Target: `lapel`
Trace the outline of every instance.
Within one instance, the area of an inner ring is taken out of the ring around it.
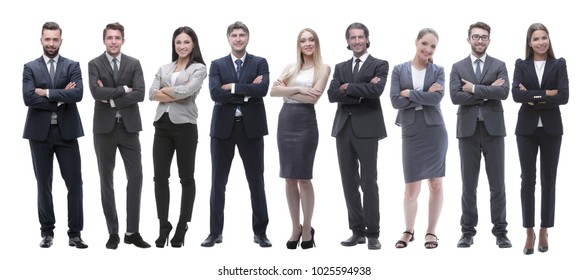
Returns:
[[[114,75],[113,71],[112,66],[105,53],[104,52],[100,58],[100,62],[102,63],[102,67],[107,71],[114,82],[116,85],[116,81],[114,79]],[[120,68],[119,66],[119,74],[120,72],[121,66]]]
[[[541,87],[538,80],[538,76],[535,69],[535,65],[533,60],[525,60],[524,63],[524,69],[527,75],[525,76],[529,77],[529,79],[524,81],[523,85],[529,89],[540,89]],[[545,73],[546,73],[546,69],[544,69],[544,73]],[[546,78],[545,74],[542,76]],[[547,64],[546,67],[547,69]]]
[[[238,81],[241,80],[237,78],[237,76],[235,64],[232,60],[232,57],[230,53],[229,55],[225,57],[225,63],[229,73],[231,73],[232,79],[234,81]],[[245,62],[242,66],[241,72],[243,73],[244,72]],[[247,61],[247,57],[245,60]],[[241,77],[243,76],[242,74]]]
[[[413,62],[409,61],[405,63],[405,67],[403,67],[404,74],[401,74],[401,77],[405,77],[407,78],[403,78],[400,83],[401,85],[401,89],[414,89],[414,86],[412,82],[412,63]]]
[[[51,81],[51,77],[50,76],[48,67],[42,55],[38,60],[37,59],[39,65],[39,69],[44,69],[40,71],[44,77],[44,80],[49,81],[48,86],[51,86],[51,88],[55,88],[53,86],[53,81]]]
[[[422,91],[425,92],[428,90],[431,85],[435,82],[436,74],[435,72],[434,74],[433,63],[428,62],[425,72],[425,76],[423,86],[422,84],[423,88]]]
[[[542,88],[546,87],[546,79],[551,76],[551,72],[555,70],[556,62],[556,60],[554,59],[547,59],[546,62],[543,75],[542,77],[541,86],[540,84],[541,88]]]
[[[358,80],[358,81],[355,82],[358,82],[367,70],[374,61],[373,57],[370,55],[368,55],[368,56],[361,66],[361,68],[360,68],[357,76]]]
[[[473,66],[473,62],[470,57],[469,54],[467,58],[463,60],[464,67],[466,68],[467,77],[461,77],[475,84],[479,84],[481,82],[479,81],[476,83],[477,80]],[[482,76],[483,78],[484,71],[487,69],[486,64],[483,71],[482,72]]]

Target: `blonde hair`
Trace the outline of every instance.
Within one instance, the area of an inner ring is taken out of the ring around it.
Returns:
[[[321,52],[320,43],[318,36],[316,32],[310,28],[303,28],[299,33],[297,37],[297,46],[296,50],[297,54],[297,60],[294,66],[284,78],[284,83],[289,84],[290,80],[295,77],[299,74],[304,64],[304,57],[300,43],[300,39],[303,33],[307,32],[311,33],[314,39],[315,45],[313,56],[313,61],[314,75],[312,83],[313,87],[320,76],[320,74],[323,64]]]

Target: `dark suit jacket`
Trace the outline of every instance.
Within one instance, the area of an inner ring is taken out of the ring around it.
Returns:
[[[59,127],[62,137],[66,140],[72,140],[84,135],[83,129],[76,103],[82,100],[83,96],[83,87],[81,71],[79,63],[68,59],[60,55],[56,65],[55,80],[54,85],[51,81],[47,66],[42,56],[39,58],[25,64],[23,74],[23,96],[24,102],[28,109],[23,136],[26,139],[42,141],[46,140],[51,123],[51,114],[56,111],[59,123]],[[35,88],[49,89],[49,98],[39,96],[35,94]],[[76,82],[76,88],[65,90],[66,85],[70,82]],[[58,102],[63,102],[63,104],[58,106]]]
[[[503,113],[503,109],[501,101],[507,99],[509,92],[509,83],[507,70],[504,62],[487,55],[484,64],[481,81],[477,81],[473,68],[471,60],[469,56],[462,60],[453,64],[450,76],[450,94],[452,102],[459,106],[457,114],[457,138],[465,138],[474,135],[477,124],[478,105],[481,108],[485,126],[488,133],[493,136],[506,136],[506,132]],[[463,84],[461,79],[467,80],[475,84],[474,94],[462,91]],[[505,83],[501,86],[491,86],[491,84],[499,78],[504,79]]]
[[[262,98],[267,95],[269,84],[269,67],[265,58],[255,56],[247,53],[241,71],[240,79],[237,79],[237,75],[231,55],[226,56],[213,61],[211,64],[209,74],[209,88],[212,99],[215,103],[212,116],[210,136],[217,138],[226,139],[230,137],[234,122],[235,112],[238,105],[242,113],[243,123],[246,133],[249,138],[258,138],[268,134],[265,106]],[[235,93],[231,95],[231,91],[222,89],[221,85],[235,82]],[[252,81],[259,75],[263,76],[262,82],[258,84],[252,84]],[[245,97],[249,97],[246,102]]]
[[[564,58],[546,60],[544,71],[541,82],[539,83],[533,60],[523,60],[519,59],[516,61],[512,86],[512,95],[515,102],[522,103],[518,115],[518,119],[515,132],[516,135],[532,135],[536,128],[540,117],[546,133],[552,135],[563,135],[563,127],[559,105],[567,104],[569,96],[569,85],[566,62]],[[551,90],[557,88],[558,94],[552,97],[546,96],[546,90]],[[523,84],[527,91],[521,91],[519,85]],[[528,105],[529,101],[534,105]]]
[[[117,80],[114,80],[112,66],[105,53],[88,62],[89,84],[90,90],[92,95],[95,100],[93,126],[93,133],[108,133],[113,130],[115,123],[116,111],[118,110],[123,120],[126,130],[131,133],[142,131],[142,126],[138,103],[143,101],[145,96],[145,83],[142,68],[139,60],[121,53],[121,59],[119,63],[119,74]],[[125,93],[124,85],[132,89],[130,93]],[[110,100],[114,100],[115,108],[111,107]],[[103,87],[98,86],[97,79],[103,83]],[[109,103],[103,103],[102,100],[107,100]]]
[[[400,126],[410,125],[414,123],[415,117],[415,108],[422,105],[425,121],[428,125],[443,125],[444,122],[440,106],[440,103],[444,96],[444,88],[437,93],[430,93],[426,91],[435,83],[445,86],[445,76],[443,67],[430,63],[427,65],[423,89],[420,91],[414,90],[412,78],[412,70],[411,61],[409,61],[395,66],[393,70],[391,81],[391,91],[390,95],[393,107],[398,110],[396,124]],[[399,94],[403,89],[411,89],[409,97],[404,97]]]
[[[361,67],[359,73],[359,77],[357,81],[353,81],[352,66],[353,59],[337,64],[329,88],[327,92],[331,103],[338,103],[338,107],[336,112],[331,135],[336,137],[344,125],[350,115],[352,115],[351,122],[351,126],[357,137],[364,138],[376,138],[381,139],[387,137],[380,100],[380,97],[385,87],[389,69],[389,65],[387,61],[374,58],[370,54]],[[375,84],[370,83],[371,79],[376,76],[380,78],[379,83]],[[349,82],[347,90],[340,90],[339,86]]]

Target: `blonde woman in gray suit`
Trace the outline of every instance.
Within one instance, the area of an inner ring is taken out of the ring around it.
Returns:
[[[432,57],[435,52],[438,41],[438,35],[436,31],[430,28],[420,29],[415,42],[417,52],[412,60],[395,66],[392,74],[391,87],[391,99],[393,107],[398,110],[396,124],[402,127],[402,154],[405,185],[404,209],[406,228],[401,238],[396,244],[396,248],[406,248],[409,242],[414,240],[414,228],[418,205],[418,198],[421,188],[421,181],[427,178],[429,186],[429,201],[428,226],[425,236],[425,248],[432,249],[438,247],[438,240],[435,231],[442,207],[443,201],[442,179],[445,175],[445,162],[448,143],[448,137],[440,107],[440,103],[444,95],[444,85],[445,79],[444,68],[433,63]]]
[[[171,163],[175,152],[177,160],[178,171],[182,188],[180,215],[174,236],[170,241],[172,247],[180,247],[184,245],[184,237],[188,228],[187,224],[191,219],[196,189],[194,176],[196,147],[198,139],[197,120],[198,112],[195,100],[207,75],[206,67],[202,57],[196,33],[191,27],[182,26],[175,30],[172,39],[172,62],[161,66],[157,72],[149,93],[150,100],[159,102],[154,122],[155,131],[153,147],[154,179],[156,204],[158,216],[160,223],[160,234],[155,243],[157,247],[161,248],[165,246],[172,228],[168,215],[170,198],[169,180]]]

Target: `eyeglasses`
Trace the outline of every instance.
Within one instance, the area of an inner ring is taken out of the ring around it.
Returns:
[[[475,41],[479,41],[481,39],[483,41],[487,41],[489,40],[489,36],[487,35],[483,35],[473,34],[475,35],[471,35],[471,39]]]

